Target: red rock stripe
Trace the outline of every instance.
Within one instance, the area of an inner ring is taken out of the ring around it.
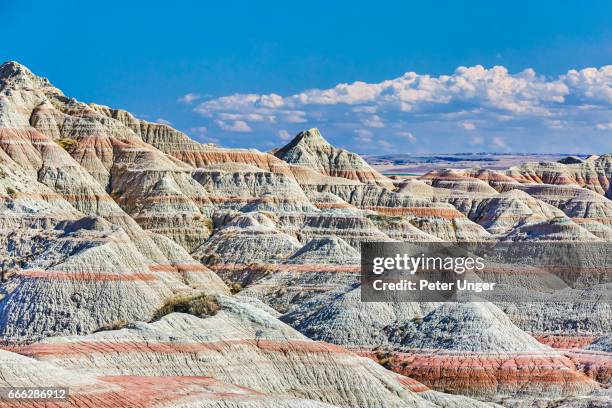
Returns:
[[[173,273],[180,272],[210,272],[210,269],[201,264],[174,264],[176,265],[168,264],[153,264],[148,267],[151,272],[169,272]]]
[[[155,275],[146,273],[138,274],[116,274],[100,272],[71,272],[55,271],[33,270],[26,270],[24,271],[18,271],[17,274],[18,275],[30,278],[54,280],[77,281],[153,281],[158,279]]]
[[[290,289],[286,289],[289,291],[296,292],[317,292],[330,291],[338,288],[336,286],[326,285],[328,286],[320,285],[305,286],[297,285],[292,285]],[[279,285],[277,284],[260,284],[258,283],[253,286],[259,289],[264,288],[271,288],[278,289]]]
[[[565,388],[591,390],[597,388],[597,384],[578,370],[571,360],[561,355],[530,355],[522,354],[480,355],[476,353],[469,353],[452,355],[447,353],[438,354],[410,353],[392,353],[391,368],[394,371],[417,380],[432,388],[443,391],[473,394],[480,394],[487,391],[496,392],[498,387],[523,389],[538,383],[549,390],[552,385],[559,388]]]
[[[155,406],[168,406],[167,403],[196,398],[206,399],[227,400],[231,399],[250,400],[268,398],[266,394],[237,385],[224,383],[210,377],[180,376],[161,376],[157,377],[137,376],[103,376],[98,378],[101,382],[85,387],[73,387],[70,391],[69,402],[16,402],[0,401],[0,408],[26,407],[63,408],[69,407],[98,408],[149,408]]]
[[[573,361],[577,368],[591,378],[603,384],[612,384],[612,353],[578,350],[570,350],[564,354]]]
[[[20,142],[24,141],[39,142],[48,142],[51,140],[47,137],[33,128],[25,128],[21,129],[13,128],[6,128],[2,127],[4,128],[0,128],[0,140],[3,142],[12,142],[16,141]]]
[[[315,206],[320,209],[333,209],[340,208],[338,209],[350,208],[354,208],[353,206],[347,203],[315,203]]]
[[[378,212],[385,215],[411,215],[419,217],[435,217],[447,219],[466,218],[465,215],[454,209],[421,207],[393,207],[371,206],[363,206],[361,208]]]
[[[318,264],[276,264],[256,263],[252,264],[226,263],[217,263],[208,267],[214,271],[219,270],[232,270],[255,269],[264,269],[268,271],[275,272],[307,273],[316,272],[343,273],[359,273],[361,269],[361,265],[340,265]]]
[[[565,349],[582,348],[587,346],[591,344],[598,336],[579,336],[563,335],[541,334],[532,334],[533,337],[541,343],[549,346],[555,348]]]
[[[294,198],[280,197],[275,196],[271,197],[251,197],[229,196],[209,196],[208,199],[213,203],[239,202],[242,203],[260,202],[273,203],[300,203],[309,202],[308,200],[300,198],[298,199]]]
[[[419,382],[414,379],[400,375],[401,376],[397,376],[397,380],[403,385],[410,391],[415,392],[422,392],[430,390],[430,388]],[[368,358],[378,363],[378,358],[376,357],[376,353],[369,349],[365,349],[360,347],[348,347],[360,356]]]
[[[458,174],[441,175],[436,173],[428,173],[420,177],[421,180],[444,181],[468,181],[477,182],[478,179],[466,175]]]
[[[36,343],[20,347],[15,347],[13,351],[30,357],[56,357],[86,355],[108,353],[112,354],[121,353],[160,353],[164,354],[187,353],[195,353],[204,351],[223,352],[232,347],[241,346],[255,347],[263,351],[286,353],[319,353],[352,354],[348,349],[328,343],[297,340],[282,341],[268,340],[242,339],[201,343],[173,343],[151,342],[104,342],[100,341],[59,343]]]
[[[418,393],[428,391],[430,390],[430,388],[414,379],[404,376],[398,376],[397,379],[407,390]]]
[[[211,202],[209,198],[205,196],[195,196],[178,194],[176,195],[161,195],[145,197],[143,201],[149,203],[154,203],[177,202],[195,202],[203,204],[207,204]],[[130,201],[126,198],[117,201],[124,202]]]

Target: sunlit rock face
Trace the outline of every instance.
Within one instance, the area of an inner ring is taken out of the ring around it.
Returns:
[[[418,177],[392,180],[376,171],[356,154],[330,145],[316,128],[301,132],[288,144],[269,153],[201,144],[171,127],[138,119],[128,112],[71,98],[20,64],[9,62],[0,66],[0,345],[0,386],[66,385],[74,397],[62,407],[450,407],[535,406],[550,407],[607,406],[612,362],[609,337],[612,330],[612,314],[608,304],[575,304],[567,301],[515,304],[364,303],[360,297],[360,246],[362,242],[525,241],[601,243],[612,239],[612,208],[609,186],[611,155],[549,163],[528,163],[505,171],[440,169]]]
[[[544,162],[538,163],[527,163],[523,165],[509,169],[505,174],[519,181],[528,181],[538,183],[558,185],[574,185],[588,189],[600,194],[610,197],[610,180],[612,173],[612,154],[605,154],[600,156],[594,157],[577,162],[561,163]]]
[[[453,404],[470,407],[488,406],[475,400],[436,393],[419,383],[387,370],[370,360],[359,356],[344,348],[310,340],[272,316],[264,305],[245,298],[231,298],[219,296],[220,309],[215,316],[203,318],[177,313],[171,314],[154,323],[136,323],[121,331],[109,331],[81,337],[58,337],[43,342],[15,348],[25,363],[42,365],[49,370],[66,370],[114,384],[126,378],[165,378],[172,382],[191,381],[198,387],[202,378],[214,378],[218,393],[242,389],[244,394],[234,396],[238,400],[249,397],[249,393],[261,394],[280,406],[293,400],[294,406],[339,406],[362,407],[374,406],[382,401],[389,407],[432,407]],[[257,375],[248,374],[252,370],[257,370]]]
[[[358,155],[332,146],[325,140],[317,129],[310,129],[297,135],[290,143],[274,152],[275,156],[288,163],[307,167],[326,175],[356,180],[369,184],[373,184],[392,189],[394,185],[390,180],[373,169]]]

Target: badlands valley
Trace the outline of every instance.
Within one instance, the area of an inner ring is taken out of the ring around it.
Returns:
[[[0,407],[351,407],[355,408],[444,407],[612,407],[612,314],[607,303],[366,303],[360,301],[360,243],[376,241],[573,241],[599,243],[612,240],[612,155],[548,162],[527,162],[502,170],[476,168],[437,170],[412,178],[383,176],[356,154],[331,146],[315,128],[302,132],[286,145],[267,153],[201,144],[169,126],[143,121],[122,110],[76,100],[16,62],[0,65],[0,267],[0,387],[63,386],[71,388],[68,402],[0,400]]]

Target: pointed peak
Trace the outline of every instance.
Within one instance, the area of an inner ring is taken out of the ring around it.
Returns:
[[[19,73],[24,72],[33,75],[29,69],[23,65],[15,61],[5,61],[0,67],[0,76],[3,77],[12,73]]]
[[[275,150],[273,154],[281,159],[285,153],[298,146],[303,146],[305,145],[313,147],[316,146],[332,146],[323,137],[320,132],[317,128],[313,128],[306,130],[302,131],[295,136],[289,143],[281,148]]]
[[[0,65],[0,89],[3,89],[7,87],[14,89],[31,89],[52,87],[47,78],[41,77],[34,74],[25,66],[15,61],[8,61]]]
[[[312,129],[305,130],[299,133],[294,139],[298,141],[313,142],[329,144],[323,137],[320,132],[317,128],[310,128]]]
[[[558,159],[558,163],[565,164],[579,164],[584,163],[585,160],[579,157],[575,156],[568,156],[564,158],[559,160]]]
[[[300,135],[304,135],[306,137],[322,137],[320,131],[317,129],[319,128],[311,128],[307,130],[305,130],[299,133]]]

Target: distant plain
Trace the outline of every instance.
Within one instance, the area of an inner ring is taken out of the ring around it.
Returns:
[[[463,169],[477,167],[487,169],[502,170],[528,162],[557,161],[571,155],[570,154],[558,153],[545,154],[523,153],[453,153],[443,154],[400,154],[378,155],[363,155],[366,161],[379,172],[389,176],[406,176],[421,175],[433,170],[441,168],[448,168]],[[583,154],[572,155],[583,159],[589,155]]]

